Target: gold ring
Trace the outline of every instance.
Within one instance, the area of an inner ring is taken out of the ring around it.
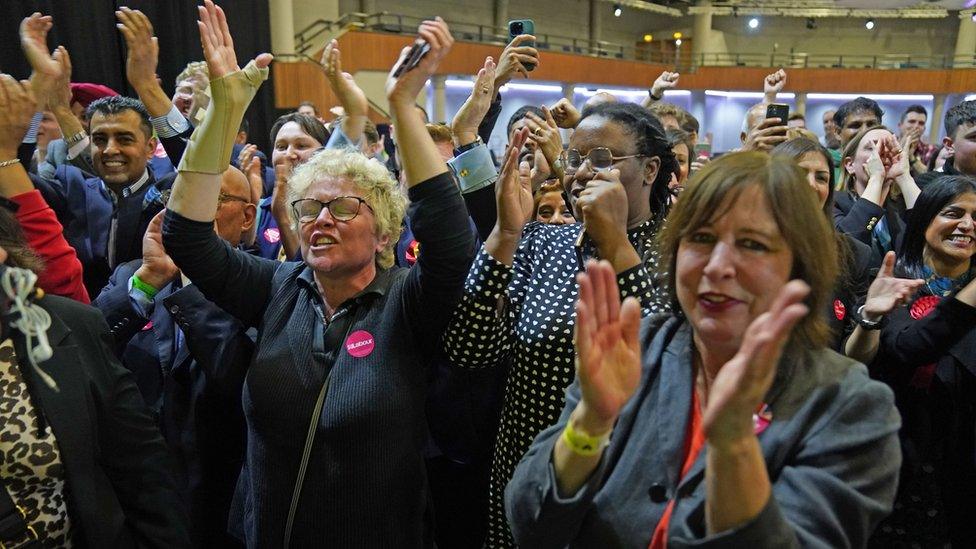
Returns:
[[[482,88],[482,92],[486,94],[490,92],[491,88],[490,88],[486,86]]]

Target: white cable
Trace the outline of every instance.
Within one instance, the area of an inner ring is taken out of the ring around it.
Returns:
[[[28,300],[33,292],[37,278],[36,274],[29,270],[11,267],[7,267],[0,276],[0,287],[12,303],[8,314],[13,318],[9,325],[24,334],[30,362],[40,378],[52,389],[58,391],[57,385],[52,377],[38,367],[37,362],[46,360],[53,356],[53,351],[49,343],[46,332],[51,327],[51,317],[47,311]],[[36,345],[32,342],[35,336],[37,340]]]

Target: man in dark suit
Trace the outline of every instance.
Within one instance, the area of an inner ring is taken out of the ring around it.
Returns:
[[[171,185],[172,179],[158,183],[147,166],[156,146],[147,112],[140,101],[118,95],[99,100],[89,105],[91,136],[90,145],[96,177],[89,177],[72,165],[61,165],[50,180],[35,179],[35,183],[65,229],[65,237],[76,251],[84,269],[85,284],[90,295],[96,295],[106,282],[111,271],[119,264],[140,257],[142,236],[152,217],[162,209],[161,192]]]
[[[104,312],[115,339],[117,354],[136,377],[136,382],[149,404],[157,412],[164,437],[178,458],[181,487],[189,504],[194,542],[198,547],[228,547],[238,543],[226,534],[228,511],[243,457],[245,430],[241,401],[242,382],[255,345],[240,322],[206,299],[191,282],[183,278],[162,247],[160,236],[162,214],[153,219],[143,240],[142,258],[120,264],[93,304]],[[244,174],[232,166],[223,175],[214,231],[231,245],[239,245],[245,232],[254,224],[256,208],[250,200],[250,186]]]

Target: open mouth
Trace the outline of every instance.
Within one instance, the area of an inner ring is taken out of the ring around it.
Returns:
[[[708,292],[699,295],[699,302],[703,308],[709,311],[716,312],[723,311],[742,302],[738,300],[723,294]]]

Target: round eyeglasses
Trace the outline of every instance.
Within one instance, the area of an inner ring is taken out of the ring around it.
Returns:
[[[592,148],[584,157],[577,149],[570,149],[565,152],[565,172],[570,175],[575,173],[582,165],[584,161],[589,161],[591,168],[595,171],[601,171],[610,169],[616,161],[632,158],[636,158],[645,156],[639,154],[620,156],[614,156],[609,148],[601,147]]]

